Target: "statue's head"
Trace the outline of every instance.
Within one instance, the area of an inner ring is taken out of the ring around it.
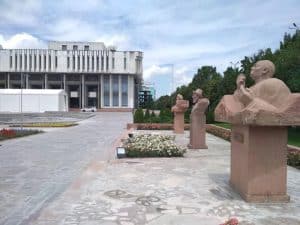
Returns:
[[[183,100],[183,96],[181,94],[177,94],[176,100]]]
[[[197,90],[193,91],[192,97],[193,101],[193,103],[196,103],[199,99],[203,97],[203,91],[200,89],[195,89]]]
[[[273,77],[273,76],[275,72],[275,67],[273,63],[269,60],[261,60],[257,62],[252,66],[250,74],[251,77],[256,83],[262,80],[267,79]]]

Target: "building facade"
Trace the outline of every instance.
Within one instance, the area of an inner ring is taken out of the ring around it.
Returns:
[[[143,84],[142,84],[140,89],[139,92],[139,107],[144,108],[146,107],[154,101],[156,100],[156,91],[153,83],[145,83]]]
[[[113,47],[106,47],[102,42],[53,42],[48,42],[48,49],[0,49],[0,88],[5,88],[18,89],[22,88],[31,89],[63,89],[68,93],[69,103],[69,108],[76,109],[88,107],[105,108],[116,108],[131,109],[138,105],[138,94],[143,72],[143,53],[139,51],[118,51]]]

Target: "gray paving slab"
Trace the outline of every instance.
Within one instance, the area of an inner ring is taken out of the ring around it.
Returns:
[[[230,143],[207,133],[208,150],[188,151],[184,158],[166,158],[122,159],[107,163],[95,161],[58,199],[44,208],[39,217],[29,223],[36,225],[104,224],[119,225],[138,225],[142,224],[157,225],[197,225],[201,224],[205,225],[220,224],[231,217],[236,217],[240,221],[239,225],[271,225],[278,224],[300,225],[300,213],[300,171],[288,166],[288,193],[291,198],[291,202],[282,204],[252,204],[244,202],[231,188],[229,184]],[[188,132],[183,135],[176,135],[176,141],[183,146],[188,143]],[[171,131],[161,131],[166,134],[171,134]]]
[[[70,184],[87,166],[91,160],[95,160],[100,161],[109,159],[110,155],[109,151],[113,143],[124,130],[127,123],[132,121],[132,113],[95,113],[95,116],[88,119],[80,121],[78,126],[66,128],[55,128],[50,132],[1,142],[0,151],[0,224],[9,225],[27,224],[38,215],[39,211],[63,192]]]

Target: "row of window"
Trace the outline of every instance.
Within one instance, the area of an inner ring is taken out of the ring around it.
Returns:
[[[108,107],[112,105],[113,107],[116,107],[120,105],[119,102],[119,79],[121,79],[121,106],[125,107],[128,106],[128,77],[126,76],[111,75],[111,84],[113,85],[110,85],[110,76],[108,75],[104,75],[103,80],[103,97],[104,103],[103,101],[104,106]],[[111,100],[110,97],[110,88],[112,88],[112,98]],[[110,102],[112,99],[112,104]]]
[[[78,45],[73,45],[72,48],[75,52],[76,51],[78,50]],[[63,51],[67,50],[67,45],[62,45],[61,48]],[[84,49],[85,51],[89,51],[89,45],[84,45]]]
[[[45,55],[24,55],[24,69],[26,70],[41,70],[42,68],[42,56],[43,58],[43,69],[46,70],[47,68],[47,56]],[[90,69],[90,57],[91,59],[91,69],[93,72],[95,68],[95,64],[96,64],[96,70],[99,71],[100,64],[100,60],[99,56],[93,57],[87,56],[85,61],[85,56],[77,56],[77,70],[81,70],[81,64],[80,62],[82,58],[82,70],[88,69],[86,70],[89,71]],[[14,67],[15,71],[16,70],[18,69],[18,60],[19,62],[19,69],[22,69],[23,69],[23,55],[19,55],[15,54]],[[74,55],[72,58],[72,69],[75,70],[76,68],[76,58]],[[48,55],[48,70],[51,70],[51,55]],[[101,71],[105,70],[104,69],[104,56],[101,56]],[[13,66],[13,56],[11,55],[9,61],[10,67],[12,70]],[[109,58],[110,57],[106,56],[106,70],[110,69],[109,68]],[[127,61],[125,57],[124,56],[123,67],[125,71],[127,68]],[[55,61],[54,65],[56,69],[58,65],[58,59],[56,55],[55,57]],[[70,69],[70,58],[68,55],[67,60],[67,68]],[[115,69],[115,59],[113,56],[112,61],[112,69]],[[27,61],[28,59],[26,58],[29,58],[29,62]],[[96,58],[96,62],[95,63],[95,58]],[[37,59],[38,56],[38,60]],[[38,61],[38,65],[37,64]]]

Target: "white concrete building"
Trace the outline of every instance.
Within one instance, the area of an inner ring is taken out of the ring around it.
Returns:
[[[0,88],[7,88],[18,89],[22,87],[28,89],[64,89],[68,95],[68,100],[69,108],[76,109],[95,106],[99,109],[103,108],[120,109],[132,109],[137,105],[138,99],[138,91],[142,79],[143,67],[142,63],[143,57],[143,53],[139,51],[118,51],[113,47],[105,47],[104,43],[98,42],[53,42],[48,43],[48,49],[0,49]]]

